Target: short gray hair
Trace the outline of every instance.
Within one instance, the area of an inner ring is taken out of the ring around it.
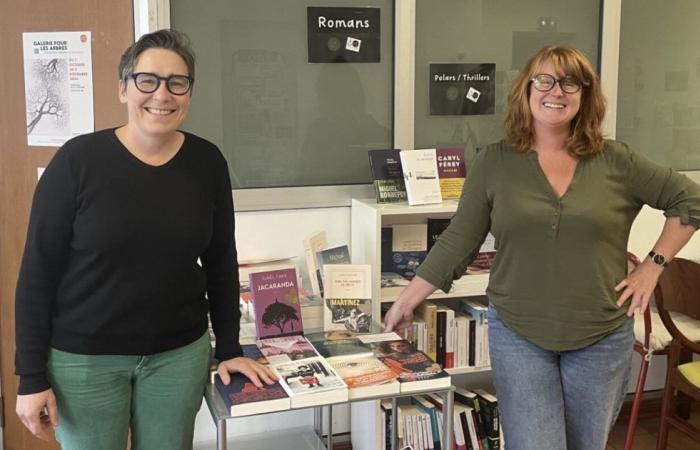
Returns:
[[[133,73],[134,67],[139,56],[148,49],[159,48],[170,50],[179,55],[184,61],[187,67],[189,76],[194,80],[195,70],[195,56],[190,46],[190,39],[183,33],[169,29],[163,29],[143,35],[125,51],[121,58],[118,69],[119,80],[126,82],[129,76]]]

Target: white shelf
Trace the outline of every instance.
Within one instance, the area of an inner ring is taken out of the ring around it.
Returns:
[[[307,427],[289,429],[282,431],[272,431],[247,435],[241,437],[229,438],[227,443],[229,449],[234,450],[242,449],[249,450],[277,450],[282,449],[297,450],[326,450],[325,444],[316,435],[313,430]],[[216,441],[203,443],[197,446],[197,450],[217,450]]]
[[[353,199],[351,214],[351,250],[352,262],[356,264],[371,264],[372,278],[372,316],[375,321],[380,321],[381,303],[394,302],[402,288],[381,289],[381,228],[397,224],[426,223],[428,218],[451,218],[457,210],[458,202],[452,199],[439,204],[410,206],[406,202],[396,203],[377,204],[375,199]],[[375,401],[351,403],[351,436],[354,450],[375,450],[381,448],[381,429],[383,425],[379,402]],[[429,298],[440,299],[484,295],[488,282],[488,274],[464,275],[460,280],[455,281],[451,292],[447,294],[438,291]],[[452,375],[461,375],[472,380],[489,376],[490,367],[462,367],[446,370]]]

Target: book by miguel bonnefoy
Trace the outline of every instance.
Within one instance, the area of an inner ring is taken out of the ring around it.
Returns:
[[[274,365],[319,356],[314,347],[304,336],[298,335],[286,336],[261,339],[257,341],[257,345],[260,351],[271,364]]]
[[[413,392],[418,390],[448,388],[451,383],[450,377],[436,362],[432,360],[424,353],[417,350],[407,340],[386,340],[372,343],[375,354],[380,360],[396,373],[401,384],[401,392]]]
[[[315,255],[317,263],[317,271],[320,291],[320,295],[324,298],[324,283],[325,283],[323,267],[326,264],[350,264],[351,262],[349,247],[346,243],[335,247],[327,248],[323,250],[317,251]]]
[[[347,386],[323,357],[315,357],[273,366],[280,378],[280,383],[291,398],[291,407],[302,407],[347,401],[348,397]]]
[[[400,150],[395,149],[368,150],[371,175],[376,194],[377,203],[384,203],[397,202],[406,200],[407,196],[402,169],[400,155]]]
[[[369,333],[371,325],[371,267],[367,264],[325,264],[323,268],[324,272],[324,331],[345,330],[356,333]]]
[[[256,337],[261,338],[299,334],[303,333],[303,327],[296,272],[293,268],[251,273],[249,277],[252,295],[256,326]]]
[[[438,174],[436,153],[435,149],[424,149],[420,150],[404,150],[400,152],[400,155],[409,205],[441,203],[442,199]]]
[[[214,382],[216,388],[221,395],[222,400],[229,410],[232,417],[235,417],[286,410],[290,408],[290,399],[286,392],[278,381],[270,385],[263,383],[262,387],[258,387],[246,376],[240,373],[232,373],[230,384],[224,385],[220,377],[216,374]]]
[[[438,174],[442,198],[443,200],[450,199],[458,199],[461,195],[462,190],[466,177],[466,168],[463,148],[438,148],[436,151]]]

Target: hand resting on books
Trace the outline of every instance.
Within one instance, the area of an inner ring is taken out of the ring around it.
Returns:
[[[16,408],[16,412],[22,422],[30,431],[35,436],[45,441],[49,441],[51,436],[48,431],[50,427],[54,428],[58,426],[58,414],[55,397],[51,388],[46,390],[38,393],[17,396]]]
[[[239,372],[246,376],[259,388],[263,386],[262,381],[269,385],[274,384],[278,377],[271,369],[247,357],[238,357],[220,362],[217,368],[217,372],[221,378],[224,385],[228,385],[231,379],[229,374]]]

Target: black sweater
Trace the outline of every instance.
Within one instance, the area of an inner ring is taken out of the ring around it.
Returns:
[[[49,388],[46,366],[49,348],[80,354],[148,355],[177,348],[193,342],[205,333],[209,310],[217,340],[216,356],[220,360],[242,355],[238,340],[240,314],[238,308],[239,287],[234,236],[233,200],[226,161],[215,145],[188,133],[178,153],[166,164],[156,167],[145,164],[130,153],[117,138],[113,128],[71,139],[60,148],[42,176],[35,191],[26,244],[16,291],[16,372],[20,377],[19,394],[36,393]]]

